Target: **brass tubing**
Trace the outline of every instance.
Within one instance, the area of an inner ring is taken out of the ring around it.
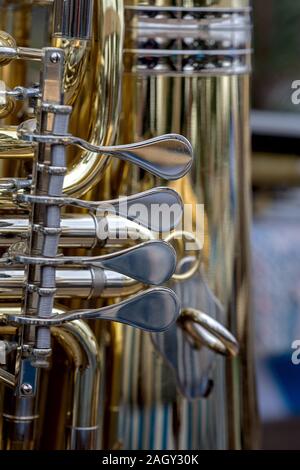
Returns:
[[[93,333],[89,326],[85,322],[76,320],[63,326],[63,329],[74,337],[84,352],[86,359],[86,363],[84,366],[74,362],[74,391],[72,409],[72,416],[70,425],[67,429],[67,448],[73,450],[94,450],[100,448],[100,415],[99,410],[101,361],[100,356],[100,351]]]
[[[93,16],[93,36],[92,40],[64,36],[53,38],[54,45],[63,47],[66,53],[65,92],[68,102],[73,104],[71,132],[95,144],[112,145],[117,131],[120,76],[122,59],[123,21],[123,0],[95,0]],[[85,355],[86,367],[78,368],[76,363],[74,398],[72,409],[72,419],[68,441],[68,448],[84,449],[99,448],[99,398],[100,376],[100,357],[97,345],[88,326],[78,321],[66,326],[68,334],[72,334],[81,345]],[[43,409],[38,398],[15,398],[10,390],[6,388],[3,419],[3,449],[28,449],[39,448],[38,435],[36,425],[39,415],[43,416]],[[103,170],[110,161],[107,157],[102,158],[91,152],[77,151],[70,155],[69,169],[66,179],[65,192],[77,196],[85,194],[101,178]],[[28,157],[26,147],[25,156],[19,142],[11,142],[9,157],[17,149],[14,159],[0,164],[5,170],[1,175],[8,176],[11,171],[12,176],[27,176],[31,171],[30,164],[22,167],[17,155]],[[20,74],[12,74],[13,64],[22,64],[25,76],[27,69],[27,61],[16,61],[5,67],[4,81],[8,77],[20,80]],[[7,200],[0,207],[12,209],[11,201]],[[30,5],[36,2],[25,2],[31,19]],[[5,2],[4,12],[8,10],[11,2]],[[26,33],[25,42],[30,36],[30,28]],[[76,240],[74,246],[83,246]],[[23,46],[23,42],[17,39],[17,43]],[[13,12],[12,20],[16,19]],[[93,231],[93,243],[95,238]],[[54,308],[53,313],[57,312]]]
[[[6,390],[4,401],[4,411],[2,416],[3,422],[2,450],[31,450],[35,448],[36,440],[36,427],[39,416],[36,409],[37,400],[31,397],[21,398],[15,397],[11,390]]]
[[[77,216],[72,214],[62,217],[61,225],[62,231],[62,235],[60,239],[60,246],[91,248],[97,244],[96,229],[96,219],[92,216],[88,214],[81,214]],[[29,222],[28,217],[21,215],[17,217],[11,216],[0,216],[0,247],[7,247],[24,239],[28,236]]]
[[[135,293],[142,289],[143,285],[136,281],[124,275],[108,270],[101,271],[90,268],[79,268],[69,269],[56,269],[56,284],[57,288],[56,297],[59,298],[69,299],[74,297],[87,299],[96,298],[124,297]],[[25,278],[24,268],[16,268],[0,269],[0,280],[1,284],[0,299],[21,299]]]
[[[129,0],[124,3],[128,20],[126,24],[123,85],[123,109],[118,143],[122,144],[170,132],[177,132],[186,136],[192,144],[196,157],[190,174],[171,186],[181,194],[184,203],[193,205],[200,204],[204,205],[204,223],[199,229],[199,238],[204,235],[203,260],[208,287],[225,311],[216,314],[216,319],[232,332],[241,345],[240,354],[235,358],[229,360],[214,355],[210,375],[205,374],[214,384],[208,397],[191,401],[179,394],[174,383],[174,376],[166,367],[162,358],[151,361],[154,352],[146,334],[137,331],[131,332],[123,328],[123,353],[114,375],[119,378],[114,387],[127,387],[120,402],[119,422],[125,431],[118,434],[126,449],[149,448],[149,441],[156,449],[165,447],[165,435],[160,435],[160,424],[162,405],[168,405],[172,416],[167,433],[168,448],[206,449],[251,448],[256,447],[256,421],[255,394],[251,333],[251,316],[249,301],[249,218],[250,212],[249,181],[249,87],[250,31],[249,2],[245,0],[153,0]],[[111,188],[114,194],[130,194],[155,185],[156,181],[127,165],[112,167]],[[224,57],[223,43],[214,22],[225,15],[232,49],[243,51],[244,57]],[[197,276],[194,281],[178,284],[178,290],[186,308],[198,305]],[[159,417],[147,431],[139,425],[139,416],[146,417],[151,408]],[[190,35],[187,16],[195,22],[207,20],[208,27],[199,26],[197,33]],[[173,22],[177,21],[181,34],[176,34],[165,26],[169,19]],[[215,61],[210,53],[205,56],[205,52],[210,50],[211,40],[221,56]],[[177,338],[174,332],[174,354],[182,361],[182,351],[176,348]],[[234,17],[240,21],[236,41]],[[148,387],[143,387],[150,376],[152,380]],[[147,395],[154,381],[155,389]],[[193,374],[192,364],[188,371]],[[187,439],[187,428],[191,433]],[[169,55],[164,54],[169,47]]]
[[[71,121],[71,131],[75,134],[96,145],[108,145],[113,144],[116,135],[120,100],[120,81],[122,66],[123,24],[123,0],[95,0],[93,14],[93,34],[91,39],[73,38],[66,34],[54,34],[52,43],[56,47],[62,47],[65,53],[66,69],[64,80],[66,103],[74,106]],[[86,193],[100,180],[109,160],[107,156],[100,157],[92,152],[79,150],[72,153],[72,160],[64,184],[64,193],[79,197]],[[34,154],[32,146],[27,146],[23,150],[24,144],[19,141],[15,141],[15,128],[3,128],[3,134],[10,137],[10,146],[0,157],[5,158],[23,159],[33,158]]]
[[[98,224],[101,219],[98,219],[92,215],[88,214],[81,214],[79,215],[71,214],[62,215],[61,224],[62,233],[59,242],[60,247],[71,248],[86,248],[91,249],[97,246],[105,246],[106,249],[121,247],[128,245],[133,245],[143,241],[153,240],[155,236],[150,230],[122,217],[111,215],[106,216],[105,222],[106,226],[105,239],[101,239],[101,232]],[[12,216],[0,217],[0,247],[8,247],[12,244],[17,243],[27,238],[29,225],[28,217],[21,215],[17,217]]]
[[[46,392],[48,405],[43,420],[43,424],[41,446],[41,450],[62,450],[67,448],[67,427],[69,426],[72,415],[72,411],[74,392],[74,388],[79,378],[79,372],[81,367],[85,367],[87,363],[84,352],[76,339],[64,329],[56,327],[52,327],[51,333],[54,340],[53,349],[52,367],[49,374],[48,386]]]
[[[67,354],[71,354],[74,366],[73,375],[73,397],[71,405],[71,424],[66,428],[68,448],[81,450],[94,449],[100,449],[100,422],[99,409],[101,360],[100,351],[93,333],[89,326],[80,319],[58,328],[52,328],[51,331],[63,346]],[[37,440],[36,427],[39,416],[37,412],[38,398],[16,398],[11,390],[6,390],[4,403],[3,422],[2,450],[29,450],[35,448]],[[21,308],[7,305],[1,307],[1,311],[16,313],[20,312]],[[54,313],[62,313],[66,310],[55,308]]]
[[[71,121],[71,132],[96,145],[108,145],[113,143],[116,135],[119,111],[120,93],[120,80],[122,65],[123,26],[123,0],[95,0],[93,15],[93,35],[90,45],[85,41],[76,41],[62,35],[58,38],[54,36],[53,41],[54,45],[64,48],[66,56],[66,63],[65,88],[67,104],[73,103],[73,111]],[[101,178],[104,170],[110,159],[104,155],[101,159],[97,154],[87,151],[76,151],[70,168],[65,178],[64,193],[78,197],[89,191]]]

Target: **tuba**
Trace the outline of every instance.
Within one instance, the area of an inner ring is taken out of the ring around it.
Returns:
[[[258,446],[251,317],[249,231],[251,215],[250,201],[249,128],[249,75],[251,67],[251,14],[248,0],[0,0],[0,427],[0,441],[2,450],[187,449],[250,449]]]

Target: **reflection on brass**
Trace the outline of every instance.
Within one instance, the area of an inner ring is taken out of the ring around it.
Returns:
[[[17,158],[24,159],[32,159],[34,155],[33,147],[32,144],[20,141],[17,137],[17,131],[15,127],[11,126],[7,126],[0,129],[0,159],[13,159]],[[1,178],[0,183],[1,185]]]
[[[238,343],[231,333],[218,323],[202,312],[192,309],[184,309],[182,311],[180,319],[188,333],[192,335],[196,342],[202,342],[213,350],[221,354],[230,355],[233,357],[237,356],[239,351],[239,347]],[[209,335],[205,335],[203,330],[209,333]]]
[[[0,119],[3,119],[10,115],[14,110],[15,106],[14,102],[11,98],[7,98],[5,103],[4,104],[0,104]]]
[[[16,46],[16,42],[15,40],[11,35],[4,31],[0,31],[0,46],[1,48],[14,49]],[[8,58],[2,57],[0,52],[0,62],[1,66],[7,65],[10,61],[10,59]]]
[[[125,389],[119,408],[119,425],[124,432],[117,435],[124,440],[124,448],[163,448],[165,440],[158,426],[168,409],[167,448],[211,449],[242,448],[256,448],[258,439],[252,342],[252,327],[249,284],[250,268],[249,255],[250,192],[249,151],[249,75],[251,54],[249,4],[248,0],[200,1],[155,1],[125,1],[126,23],[122,110],[119,143],[142,140],[165,132],[179,132],[188,137],[194,149],[195,161],[190,174],[170,186],[179,192],[185,204],[191,204],[193,208],[187,230],[195,226],[196,204],[204,204],[204,216],[199,239],[204,235],[201,256],[210,289],[222,306],[224,317],[215,318],[232,333],[240,344],[240,353],[227,360],[215,355],[210,375],[201,377],[214,385],[207,399],[201,398],[190,403],[178,394],[173,373],[166,366],[163,359],[155,354],[152,342],[147,342],[145,333],[124,331],[124,358],[119,370],[124,372],[118,384],[121,390]],[[120,192],[127,194],[153,186],[157,182],[130,166],[119,166],[112,168],[113,194]],[[197,276],[179,282],[176,290],[185,306],[197,306]],[[234,33],[234,25],[229,26],[230,34],[222,36],[216,25],[223,20],[229,24],[234,13],[239,25],[239,33]],[[142,428],[137,421],[145,419],[154,407],[155,419],[150,430]],[[183,252],[178,246],[179,264],[193,257],[193,252]],[[174,338],[168,343],[175,355],[179,337],[174,328]],[[224,346],[208,335],[209,341],[226,354]],[[226,47],[241,51],[234,58],[226,54]],[[212,24],[208,29],[195,28],[196,22]],[[186,437],[186,430],[190,425],[192,430],[188,443]],[[177,418],[180,424],[174,432],[174,422]],[[183,368],[190,367],[193,375],[193,367],[185,361]],[[180,368],[180,351],[177,351],[178,363]],[[128,360],[131,366],[128,380]],[[222,59],[217,53],[222,48]],[[156,436],[152,442],[150,432]]]
[[[251,67],[251,20],[249,0],[110,0],[26,1],[0,2],[0,78],[5,86],[0,107],[0,384],[0,441],[2,450],[187,449],[249,449],[257,446],[250,295],[249,230],[250,219],[249,116],[249,74]],[[134,216],[129,211],[144,199],[144,206],[178,203],[179,211],[173,221],[152,221],[148,213]],[[121,195],[124,206],[116,207]]]

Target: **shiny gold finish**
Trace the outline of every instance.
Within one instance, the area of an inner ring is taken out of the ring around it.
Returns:
[[[179,231],[175,230],[165,238],[165,242],[170,242],[173,240],[179,239],[182,245],[184,239],[194,242],[196,246],[195,255],[195,259],[191,266],[188,270],[183,273],[174,273],[171,280],[180,281],[184,281],[192,278],[195,273],[199,270],[203,256],[202,251],[202,246],[197,238],[193,233],[185,231]]]
[[[122,65],[122,44],[123,30],[122,11],[123,5],[121,0],[95,0],[94,15],[94,33],[91,41],[75,40],[53,37],[53,46],[63,48],[66,55],[65,90],[66,94],[66,103],[74,106],[73,117],[71,124],[71,131],[95,145],[108,145],[113,143],[116,134],[119,111],[120,87],[120,77]],[[108,163],[107,156],[100,158],[93,153],[81,150],[71,156],[72,163],[65,179],[65,193],[75,196],[83,195],[91,189],[99,180],[104,169]],[[34,154],[29,151],[25,154],[18,152],[18,142],[14,148],[12,141],[10,154],[15,158],[32,158]],[[93,83],[92,92],[89,86]],[[7,135],[4,129],[3,134]],[[9,70],[5,70],[9,75]],[[3,77],[5,81],[6,73]]]
[[[71,378],[71,400],[66,406],[72,406],[72,409],[61,409],[60,413],[64,414],[64,419],[62,420],[63,432],[62,438],[63,442],[59,444],[59,440],[56,440],[58,447],[70,449],[98,448],[100,436],[99,424],[100,374],[100,353],[93,332],[84,322],[78,320],[61,328],[52,327],[51,332],[62,347],[69,361],[68,367],[72,367]],[[23,450],[35,448],[37,443],[31,440],[35,436],[30,437],[33,425],[38,416],[29,413],[32,405],[24,401],[21,408],[15,410],[15,415],[9,415],[4,412],[6,419],[2,444],[3,449],[9,450],[16,449]],[[18,314],[21,308],[7,305],[0,310],[10,314]],[[14,328],[1,326],[0,333],[11,336],[17,333]],[[25,437],[24,442],[18,441],[23,431],[21,422],[24,421],[30,432]],[[52,407],[60,409],[61,404],[50,402],[48,396],[47,405],[48,410]],[[10,422],[16,422],[14,437],[10,435]],[[50,380],[54,379],[58,371],[53,370]],[[65,311],[55,308],[56,315]],[[22,421],[20,411],[24,417]],[[46,426],[45,433],[49,432]],[[49,439],[54,438],[49,435]]]
[[[101,422],[100,385],[100,350],[89,327],[78,320],[63,328],[53,329],[52,334],[65,352],[70,365],[64,372],[67,381],[62,378],[62,394],[53,393],[52,378],[56,381],[54,387],[58,386],[60,376],[55,365],[48,379],[49,372],[43,372],[43,385],[36,400],[14,400],[8,390],[5,391],[4,416],[11,414],[12,418],[5,418],[2,439],[2,449],[30,449],[42,447],[75,449],[101,448],[101,434],[99,426]],[[79,40],[53,36],[52,45],[63,48],[66,54],[65,85],[66,101],[73,106],[71,132],[96,145],[106,145],[113,144],[117,129],[120,89],[120,73],[122,65],[122,45],[123,35],[122,2],[118,0],[96,0],[94,4],[93,21],[93,35],[91,40]],[[1,122],[0,141],[1,177],[30,177],[35,146],[22,142],[16,138],[16,124],[32,115],[24,115],[25,106],[20,114],[10,114],[6,120]],[[101,158],[91,152],[79,150],[70,153],[68,171],[65,181],[65,192],[74,196],[82,195],[89,191],[99,180],[110,159],[105,156]],[[30,35],[32,17],[36,17],[36,2],[14,2],[12,20],[13,29],[12,33],[18,45],[30,46]],[[27,73],[31,80],[39,76],[33,72],[30,62],[23,61],[6,61],[7,65],[0,69],[1,78],[10,88],[27,83],[23,77]],[[26,433],[22,442],[19,438],[18,420],[23,412],[26,417]],[[6,21],[10,14],[6,6],[0,6],[0,28],[7,29]],[[1,209],[15,208],[6,192],[1,199]],[[130,281],[125,288],[127,294],[139,291],[139,287]],[[106,293],[114,296],[120,287],[116,281]],[[17,332],[10,327],[1,327],[1,333],[7,335]],[[54,417],[58,418],[52,436],[48,434],[52,428],[48,425]],[[51,27],[51,17],[48,16],[49,24],[44,24],[44,31]],[[87,225],[95,231],[95,224],[92,219]],[[73,377],[69,375],[70,366],[74,368]],[[49,394],[53,394],[54,401],[49,402]],[[38,420],[41,435],[35,425]],[[56,439],[57,427],[61,430]],[[98,192],[97,199],[101,199],[102,194]],[[81,246],[76,241],[74,246]],[[90,239],[91,245],[95,242]]]
[[[7,32],[1,31],[0,32],[0,45],[1,47],[10,48],[16,48],[16,42],[14,38],[9,34]],[[0,56],[0,61],[1,67],[10,63],[10,59],[6,59]]]
[[[229,73],[223,70],[176,73],[162,61],[156,65],[153,57],[140,66],[135,56],[141,53],[141,44],[149,34],[152,40],[159,35],[163,50],[169,33],[148,32],[145,28],[136,29],[139,19],[135,19],[135,23],[127,24],[125,39],[125,68],[123,80],[123,102],[119,143],[142,140],[166,132],[180,132],[189,138],[195,151],[195,162],[190,175],[172,185],[180,194],[185,204],[191,204],[195,215],[197,204],[204,204],[204,241],[202,256],[210,288],[224,308],[226,318],[216,318],[235,335],[241,345],[240,353],[229,359],[215,358],[213,375],[214,387],[207,398],[189,403],[176,392],[173,376],[159,357],[149,361],[145,370],[144,364],[154,353],[152,344],[147,342],[146,335],[140,332],[129,332],[124,327],[124,362],[119,367],[121,372],[130,360],[132,377],[142,377],[128,382],[124,375],[119,387],[131,387],[132,392],[125,393],[119,409],[121,427],[128,430],[122,434],[124,448],[148,447],[161,448],[162,440],[158,426],[163,414],[162,405],[167,406],[173,423],[178,419],[182,423],[174,432],[169,429],[168,448],[223,449],[256,448],[258,439],[252,342],[252,330],[249,286],[250,282],[249,230],[250,224],[249,118],[249,85],[248,66]],[[163,14],[168,15],[169,7],[174,7],[174,12],[184,8],[202,7],[211,9],[208,14],[228,9],[238,10],[245,14],[250,10],[248,0],[192,1],[151,1],[128,0],[125,4],[130,18],[137,7],[145,14],[154,7]],[[155,180],[126,165],[119,165],[112,174],[114,195],[120,192],[129,194],[156,185]],[[130,417],[146,420],[151,407],[155,407],[158,423],[154,424],[155,443],[149,444],[149,435],[146,429],[142,443],[138,443],[138,437],[142,431],[138,424],[129,424]],[[194,416],[200,421],[206,416],[210,427],[193,434],[190,443],[186,442],[185,427],[191,425],[187,413],[188,406]],[[142,386],[149,376],[164,376],[163,384],[158,381],[153,392],[158,399],[147,399]],[[186,288],[192,304],[197,290],[196,283],[192,294],[187,279],[178,287],[183,296]],[[129,428],[136,438],[127,437]],[[130,346],[135,353],[135,357],[130,356]],[[161,20],[161,30],[165,20],[166,16]],[[159,53],[160,41],[155,46]],[[191,227],[195,221],[192,215]],[[202,233],[197,234],[202,241]]]
[[[12,98],[8,97],[9,98],[6,98],[4,103],[0,104],[0,119],[3,119],[10,115],[14,110],[15,108],[15,104]]]
[[[67,71],[65,77],[65,87],[67,94],[67,103],[74,104],[73,119],[71,123],[71,132],[76,135],[96,145],[108,145],[114,141],[117,132],[117,128],[120,93],[120,80],[122,64],[122,50],[123,28],[122,14],[123,4],[122,0],[95,0],[94,12],[93,37],[90,45],[83,41],[71,41],[53,38],[53,44],[64,48],[67,58]],[[102,173],[108,162],[108,157],[100,158],[91,152],[85,151],[80,151],[72,157],[72,167],[66,176],[64,192],[77,197],[87,192],[100,180]],[[90,84],[93,83],[92,91]]]
[[[47,11],[44,27],[47,45],[63,49],[65,56],[63,86],[66,105],[73,106],[69,132],[96,146],[122,145],[156,137],[161,134],[180,133],[191,141],[195,154],[195,161],[191,173],[168,185],[178,191],[189,210],[185,219],[187,225],[160,236],[173,244],[178,255],[177,270],[169,283],[176,291],[184,305],[180,319],[173,329],[172,343],[180,366],[189,370],[178,344],[181,337],[202,355],[193,372],[203,372],[204,383],[201,395],[192,400],[180,389],[169,359],[158,353],[156,338],[148,333],[116,323],[77,320],[50,329],[54,345],[50,369],[40,371],[36,397],[17,397],[5,386],[1,437],[2,449],[236,449],[256,447],[256,409],[253,365],[250,296],[249,226],[251,217],[249,190],[249,103],[250,31],[249,0],[94,0],[92,36],[82,25],[62,25],[60,16],[54,20],[55,30],[50,24],[53,2],[9,1],[0,7],[0,28],[6,30],[12,25],[11,36],[0,32],[0,46],[18,48],[26,56],[26,47],[33,48],[32,37],[37,10]],[[25,207],[17,203],[6,185],[9,177],[30,179],[37,145],[18,139],[16,125],[37,116],[32,102],[18,103],[13,111],[11,101],[0,107],[0,205],[2,228],[0,239],[1,253],[21,251],[28,239],[28,215]],[[106,200],[148,189],[161,184],[161,180],[130,164],[80,148],[70,147],[68,151],[67,172],[64,181],[64,194],[89,200]],[[140,226],[138,238],[122,241],[124,232],[135,233],[136,225],[124,218],[107,214],[100,219],[82,209],[66,207],[62,211],[59,250],[69,256],[93,256],[110,253],[156,237],[150,230]],[[56,297],[61,303],[52,312],[56,314],[113,304],[125,297],[141,291],[147,286],[114,272],[99,273],[89,268],[84,273],[70,274],[67,269],[55,273],[58,278]],[[39,80],[35,62],[0,56],[0,78],[10,88]],[[24,268],[1,271],[3,286],[0,297],[0,317],[8,321],[9,315],[20,314],[20,307],[12,304],[20,294]],[[241,23],[241,39],[229,30],[237,55],[230,56],[218,34],[218,21],[227,21],[233,12]],[[220,307],[211,323],[209,313],[197,307],[202,271],[205,271],[209,291]],[[0,324],[0,334],[13,348],[20,338],[16,326]],[[2,380],[12,385],[17,378],[11,372],[17,352],[8,351]],[[214,35],[210,53],[198,54],[210,34]],[[108,229],[107,241],[100,240],[97,232],[102,221]],[[26,58],[41,58],[41,49],[31,49]],[[32,339],[34,328],[28,328],[27,336]],[[160,151],[155,155],[156,163],[163,157]],[[185,29],[187,24],[193,30],[190,36]],[[193,248],[187,250],[187,242],[192,242]],[[205,207],[202,221],[200,205]],[[152,21],[158,21],[153,32]],[[117,226],[119,235],[112,235]]]
[[[0,156],[1,159],[12,159],[16,158],[32,160],[34,155],[32,144],[20,141],[17,137],[17,129],[13,126],[5,126],[0,129],[0,137],[1,141]]]

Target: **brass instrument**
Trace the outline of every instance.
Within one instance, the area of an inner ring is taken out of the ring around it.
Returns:
[[[249,284],[249,75],[251,64],[251,21],[248,0],[25,0],[0,0],[0,287],[0,375],[1,449],[197,449],[252,448],[257,446]]]

